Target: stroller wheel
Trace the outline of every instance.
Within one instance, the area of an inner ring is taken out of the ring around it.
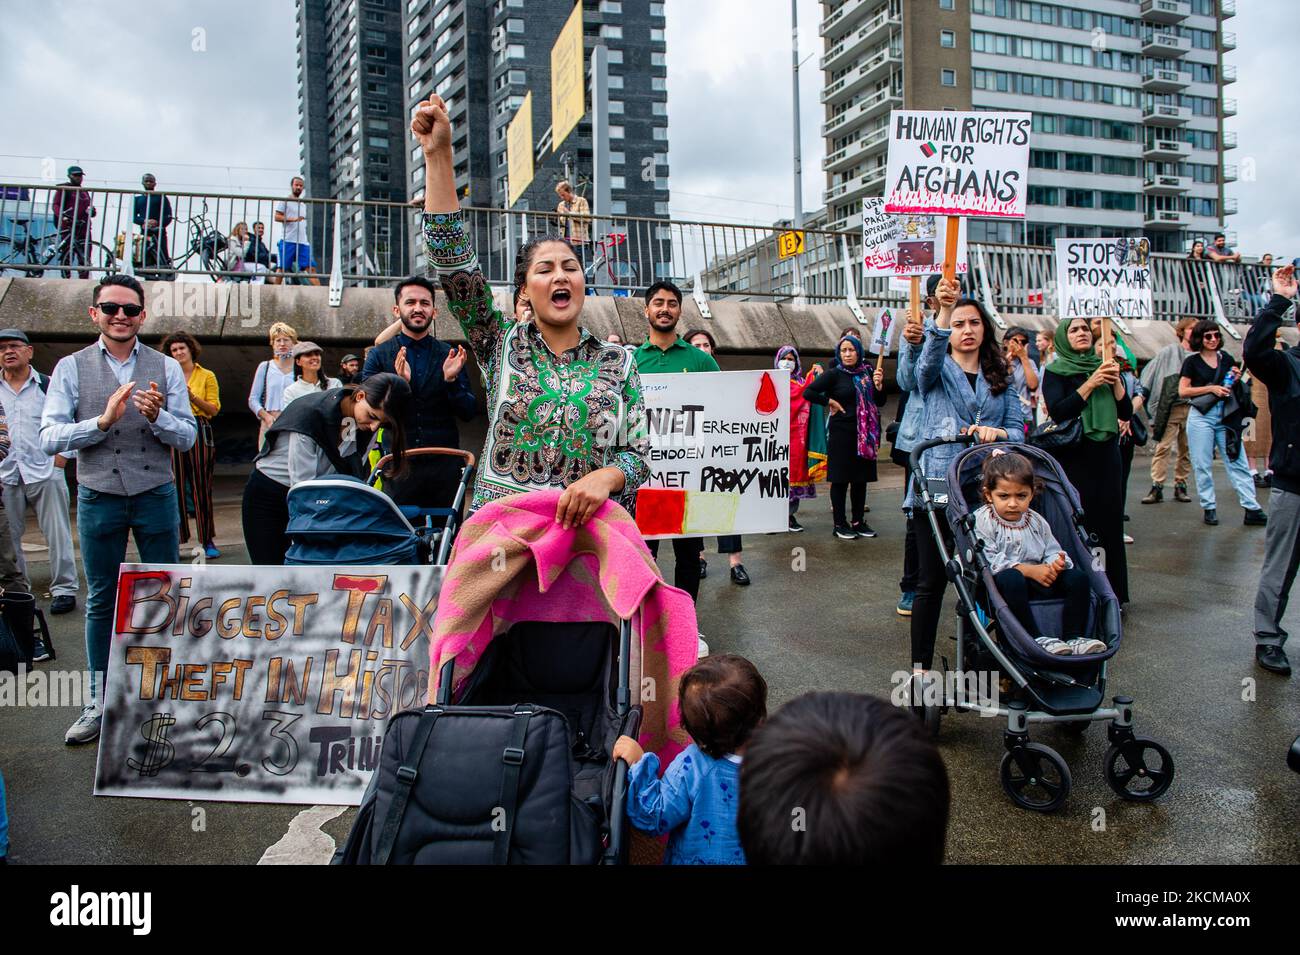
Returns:
[[[1012,748],[1005,753],[1000,766],[1001,781],[1005,792],[1020,807],[1040,812],[1051,812],[1061,807],[1069,795],[1072,781],[1068,766],[1062,757],[1047,745],[1030,742]]]
[[[1153,740],[1141,737],[1134,737],[1111,746],[1106,755],[1104,765],[1106,781],[1119,796],[1129,801],[1148,801],[1156,799],[1167,790],[1173,779],[1175,768],[1173,758],[1165,748]]]

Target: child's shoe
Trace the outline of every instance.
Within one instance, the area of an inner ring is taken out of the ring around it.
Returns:
[[[1055,655],[1068,655],[1072,652],[1070,646],[1066,643],[1058,638],[1046,636],[1041,636],[1035,639],[1039,646],[1043,648],[1047,653]]]
[[[1075,655],[1084,655],[1104,652],[1107,648],[1107,644],[1095,638],[1084,638],[1080,637],[1069,641],[1067,645],[1069,649],[1066,651]]]

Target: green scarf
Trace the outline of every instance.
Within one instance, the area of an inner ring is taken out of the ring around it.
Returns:
[[[1092,391],[1087,400],[1081,416],[1085,438],[1095,441],[1104,441],[1118,434],[1118,415],[1116,401],[1110,387],[1103,386]],[[1054,337],[1055,351],[1050,370],[1056,375],[1065,376],[1078,375],[1091,376],[1101,364],[1101,358],[1091,350],[1080,352],[1073,348],[1068,339],[1068,329],[1072,319],[1065,319],[1058,324]]]

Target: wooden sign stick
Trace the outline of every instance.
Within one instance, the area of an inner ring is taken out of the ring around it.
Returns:
[[[910,279],[910,298],[908,316],[908,323],[922,324],[921,303],[920,276],[912,276]]]
[[[1108,362],[1114,360],[1115,350],[1115,344],[1111,324],[1111,320],[1108,316],[1101,319],[1102,329],[1102,342],[1103,360]]]
[[[943,266],[943,278],[950,283],[956,278],[960,216],[948,215],[947,220],[945,239],[945,254]]]

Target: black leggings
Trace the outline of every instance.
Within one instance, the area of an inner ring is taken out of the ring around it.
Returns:
[[[1070,568],[1061,572],[1051,587],[1047,588],[1027,578],[1013,567],[1000,571],[994,577],[999,592],[1012,612],[1031,636],[1058,636],[1054,634],[1041,634],[1030,607],[1030,601],[1064,597],[1061,639],[1067,641],[1084,636],[1090,603],[1090,587],[1087,573],[1077,568]]]
[[[675,557],[674,578],[674,586],[687,592],[693,601],[697,599],[700,582],[700,558],[704,548],[704,538],[673,538],[671,541]],[[653,555],[657,558],[660,540],[646,541]]]
[[[254,467],[245,488],[242,503],[242,522],[244,536],[250,560],[253,565],[283,565],[289,544],[286,532],[289,517],[287,505],[288,488],[270,478]]]
[[[915,593],[918,584],[919,564],[917,545],[917,533],[914,518],[909,515],[906,520],[906,528],[904,544],[904,554],[903,573],[899,584],[901,592],[906,593],[910,592]]]
[[[934,539],[929,517],[921,507],[914,510],[914,519],[920,526],[916,527],[917,565],[917,580],[911,620],[911,664],[929,670],[932,666],[938,624],[941,614],[944,595],[948,582],[938,546]],[[939,525],[944,536],[945,546],[951,551],[954,539],[943,515],[939,515]]]
[[[863,522],[866,497],[866,481],[855,481],[853,482],[840,482],[831,484],[830,491],[834,524],[838,526],[846,526],[851,523],[846,518],[846,495],[850,495],[854,518],[852,524],[858,524]]]

